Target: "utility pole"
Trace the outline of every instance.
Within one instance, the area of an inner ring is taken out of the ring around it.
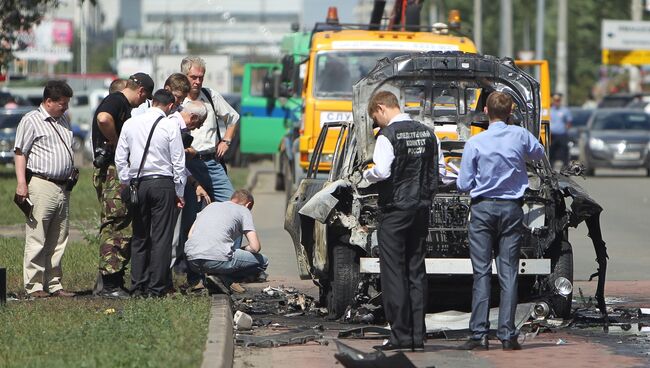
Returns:
[[[641,86],[641,75],[639,67],[635,65],[627,65],[629,76],[628,88],[630,93],[639,93],[642,91]],[[642,0],[631,0],[631,15],[633,21],[642,21],[643,8],[642,4]]]
[[[512,0],[500,0],[500,12],[501,16],[500,31],[500,36],[499,38],[500,44],[499,57],[513,57],[512,30]]]
[[[81,7],[80,12],[80,73],[83,75],[87,73],[87,38],[86,19],[86,15],[85,13],[87,2],[83,2],[80,6]]]
[[[482,52],[482,0],[474,0],[474,13],[473,32],[473,36],[475,45],[479,53]]]
[[[556,55],[557,53],[556,71],[556,85],[555,92],[561,93],[564,97],[563,99],[564,103],[568,102],[567,68],[567,30],[568,26],[567,22],[568,0],[558,0],[558,32],[556,48],[557,46]]]
[[[545,0],[537,0],[537,4],[536,9],[537,13],[536,26],[536,41],[535,59],[540,60],[544,59],[544,30],[545,8]]]

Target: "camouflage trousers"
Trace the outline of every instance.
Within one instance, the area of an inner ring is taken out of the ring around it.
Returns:
[[[132,235],[131,223],[132,219],[127,208],[121,199],[120,192],[120,183],[115,166],[111,165],[105,169],[94,169],[93,182],[101,207],[101,213],[99,235],[100,244],[99,253],[99,270],[102,275],[108,275],[123,272],[128,264],[130,257],[130,243]]]

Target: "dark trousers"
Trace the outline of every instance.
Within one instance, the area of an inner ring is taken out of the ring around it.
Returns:
[[[553,133],[551,137],[550,156],[550,160],[552,165],[558,160],[562,161],[562,163],[565,167],[569,161],[569,146],[568,148],[569,140],[568,135],[564,134],[560,135],[553,135]]]
[[[500,288],[500,298],[497,337],[502,340],[506,340],[517,337],[518,333],[515,329],[514,319],[517,302],[517,279],[521,245],[523,238],[522,222],[523,214],[520,201],[501,201],[485,200],[471,205],[471,217],[469,227],[469,242],[473,273],[472,312],[469,326],[473,339],[479,339],[488,333],[490,326],[489,320],[492,268],[492,253],[494,249]]]
[[[386,317],[391,327],[391,343],[398,345],[411,347],[423,344],[425,333],[426,291],[427,287],[426,280],[424,241],[427,233],[428,219],[428,209],[400,210],[386,211],[382,214],[378,230],[378,238],[380,253],[380,277],[382,292],[382,298]]]
[[[170,285],[169,267],[171,260],[172,243],[175,221],[175,201],[176,197],[173,179],[163,178],[144,181],[140,183],[138,192],[139,206],[134,210],[133,223],[133,235],[131,245],[131,266],[132,291],[138,290],[154,295],[162,295]]]

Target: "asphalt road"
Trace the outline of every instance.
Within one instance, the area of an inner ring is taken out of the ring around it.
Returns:
[[[520,367],[536,360],[550,366],[570,363],[576,367],[629,367],[648,366],[650,337],[645,336],[606,334],[597,328],[592,330],[560,330],[541,334],[532,340],[525,342],[523,353],[502,352],[498,341],[490,341],[495,349],[488,352],[461,352],[454,349],[459,341],[439,339],[432,339],[426,344],[425,353],[406,353],[417,367]],[[597,177],[576,180],[604,207],[601,224],[610,257],[608,280],[650,280],[647,266],[650,262],[649,240],[650,236],[650,180],[639,172],[597,171]],[[250,170],[259,172],[253,191],[255,197],[254,220],[262,242],[263,251],[270,258],[269,283],[246,285],[251,296],[268,284],[275,286],[291,286],[315,298],[318,290],[310,281],[298,281],[294,249],[289,236],[283,229],[285,204],[284,194],[273,190],[274,178],[270,162],[255,163]],[[259,327],[252,334],[256,336],[284,333],[300,326],[324,325],[323,339],[317,342],[273,348],[236,347],[234,367],[282,367],[286,366],[341,367],[334,358],[337,331],[353,326],[314,317],[285,318],[277,315],[254,316],[253,320],[266,318],[272,322],[280,322],[280,327]],[[614,281],[606,289],[609,307],[616,307],[617,300],[629,307],[650,306],[650,299],[647,294],[649,282]],[[586,280],[596,268],[594,251],[584,225],[570,231],[570,238],[574,246],[575,280]],[[344,340],[349,345],[365,352],[370,352],[378,340]],[[587,296],[593,295],[596,282],[577,282]]]

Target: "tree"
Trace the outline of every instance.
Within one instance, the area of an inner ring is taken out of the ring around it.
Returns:
[[[22,45],[16,45],[17,38],[20,32],[27,32],[34,26],[39,24],[45,14],[50,10],[57,8],[61,0],[0,0],[0,40],[0,65],[5,65],[13,59],[13,52],[17,46],[19,49]],[[88,0],[92,5],[96,4],[96,0]],[[78,0],[81,5],[86,0]]]
[[[59,5],[59,0],[0,0],[0,9],[3,9],[0,13],[0,64],[6,64],[11,61],[17,38],[20,32],[27,32],[35,25],[39,24],[43,16],[47,10],[55,8]]]

